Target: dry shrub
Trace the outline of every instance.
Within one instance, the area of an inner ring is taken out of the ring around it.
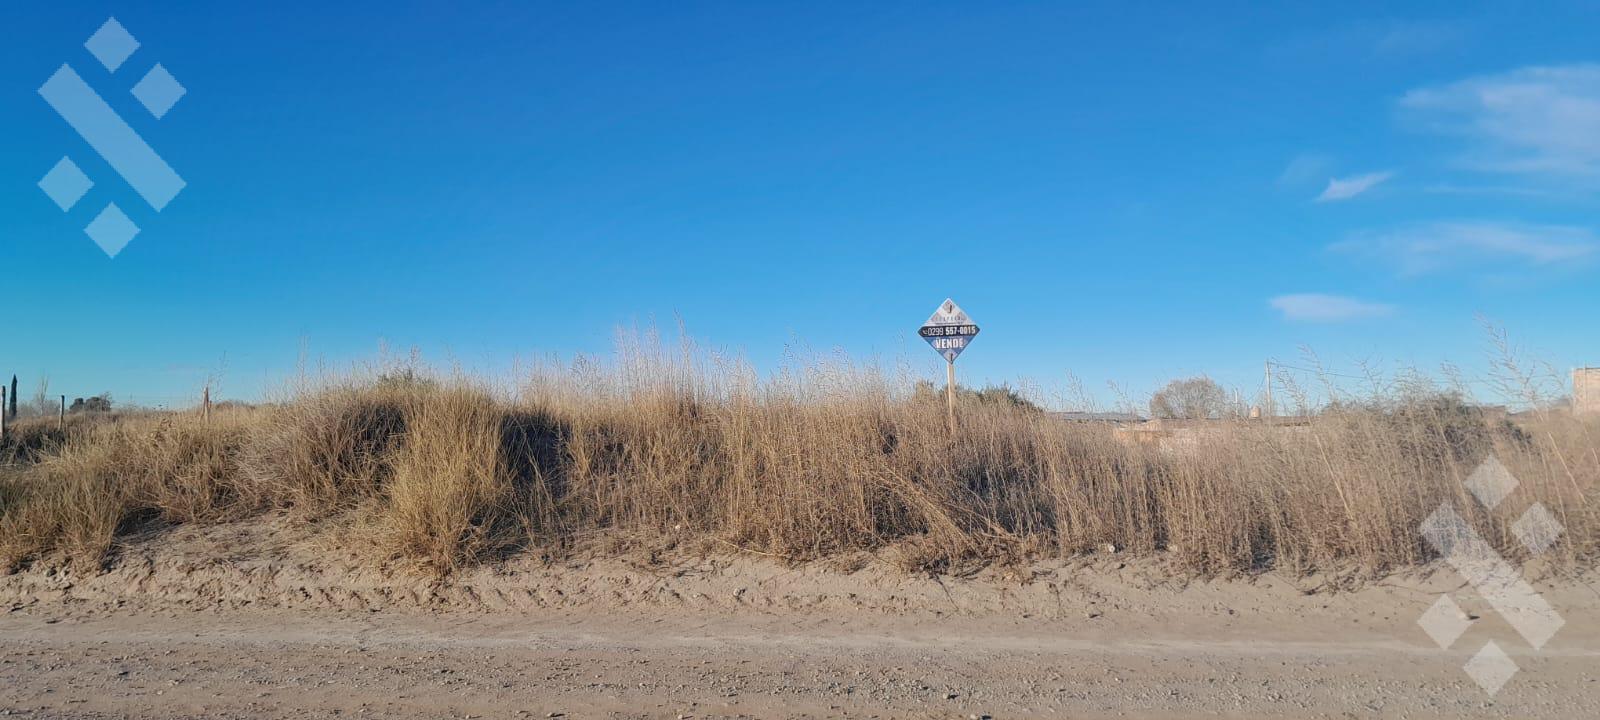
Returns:
[[[887,378],[874,369],[817,363],[761,382],[747,366],[691,352],[667,353],[649,341],[624,345],[617,365],[589,362],[541,370],[524,390],[527,402],[566,423],[561,504],[565,525],[651,537],[709,536],[743,549],[795,560],[896,545],[906,565],[926,570],[1050,549],[1069,555],[1108,546],[1139,553],[1163,552],[1179,566],[1201,574],[1276,566],[1295,572],[1358,567],[1375,573],[1432,559],[1419,529],[1426,516],[1449,501],[1504,553],[1523,553],[1508,528],[1526,505],[1543,501],[1567,528],[1566,557],[1588,556],[1600,529],[1592,501],[1600,476],[1594,425],[1562,414],[1547,419],[1561,431],[1535,432],[1487,417],[1445,394],[1404,394],[1359,407],[1342,407],[1304,424],[1273,426],[1243,420],[1200,423],[1159,446],[1126,441],[1104,426],[1061,423],[1021,403],[982,402],[976,394],[962,396],[956,433],[947,428],[943,400],[906,391],[912,384]],[[1489,513],[1467,494],[1461,482],[1481,461],[1494,454],[1522,478],[1521,501]]]
[[[386,460],[390,468],[379,524],[384,545],[398,558],[416,560],[435,571],[446,572],[476,561],[487,553],[516,542],[522,526],[515,498],[515,485],[502,443],[506,409],[486,392],[460,384],[444,388],[421,388],[412,392],[405,407],[406,432]]]
[[[1564,545],[1570,559],[1589,552],[1600,526],[1592,499],[1600,482],[1600,465],[1593,453],[1595,427],[1565,414],[1548,420],[1568,434],[1562,441],[1539,442],[1519,426],[1493,420],[1447,396],[1401,399],[1389,405],[1339,410],[1302,425],[1274,428],[1252,423],[1215,424],[1193,445],[1173,454],[1162,463],[1171,478],[1157,507],[1166,528],[1166,546],[1188,566],[1203,571],[1273,565],[1295,573],[1354,565],[1375,572],[1423,563],[1435,556],[1419,531],[1424,519],[1448,502],[1503,553],[1526,556],[1509,527],[1532,502],[1543,502],[1568,526],[1569,542]],[[1492,513],[1467,492],[1463,480],[1490,456],[1500,459],[1521,481],[1516,496]]]
[[[1572,564],[1593,560],[1600,536],[1596,497],[1600,476],[1597,422],[1555,412],[1509,424],[1439,395],[1403,395],[1357,406],[1344,405],[1302,423],[1202,422],[1150,434],[1160,442],[1136,442],[1111,427],[1061,422],[1006,393],[962,394],[958,428],[948,427],[942,396],[917,392],[908,378],[838,362],[804,362],[764,380],[740,362],[685,349],[670,351],[650,338],[624,341],[616,361],[539,367],[514,399],[462,378],[428,379],[410,371],[312,388],[277,406],[225,414],[208,427],[192,416],[133,416],[85,428],[29,465],[0,474],[0,552],[11,562],[60,550],[85,560],[101,557],[119,532],[144,519],[195,522],[241,517],[273,507],[375,530],[375,560],[400,560],[444,574],[526,546],[555,551],[582,535],[604,534],[622,547],[716,547],[800,561],[887,549],[909,569],[941,570],[978,562],[1097,551],[1107,544],[1133,554],[1163,554],[1175,568],[1201,574],[1275,567],[1291,572],[1360,568],[1376,573],[1433,559],[1418,528],[1441,503],[1452,503],[1494,547],[1516,558],[1526,554],[1510,529],[1525,507],[1542,502],[1566,529],[1552,559]],[[1462,479],[1492,454],[1522,481],[1513,499],[1490,512],[1463,490]]]
[[[525,389],[526,402],[566,425],[560,474],[565,524],[647,538],[711,536],[733,547],[797,561],[897,545],[902,562],[915,569],[940,569],[968,561],[1009,557],[1054,545],[1066,552],[1080,552],[1105,543],[1151,551],[1162,541],[1154,487],[1165,478],[1148,453],[1115,442],[1108,428],[1064,425],[1024,403],[996,401],[1000,394],[962,394],[961,429],[951,434],[942,395],[911,393],[913,383],[894,381],[875,369],[818,363],[760,382],[746,366],[685,351],[670,355],[647,341],[625,345],[616,367],[581,361],[568,368],[543,368]]]
[[[209,423],[192,416],[139,415],[91,425],[33,465],[11,471],[7,484],[12,498],[0,516],[0,565],[12,566],[58,549],[76,563],[97,564],[112,546],[116,534],[146,519],[172,523],[213,521],[250,514],[257,502],[254,493],[239,484],[238,455],[250,411],[218,413]]]
[[[0,438],[0,465],[23,465],[36,463],[49,454],[65,445],[69,437],[81,434],[98,425],[115,422],[122,417],[123,413],[81,413],[67,416],[63,423],[55,417],[37,417],[8,422],[5,435]]]
[[[246,481],[277,506],[295,509],[308,517],[326,516],[349,509],[356,501],[373,496],[386,481],[389,470],[384,461],[406,430],[406,412],[416,394],[427,390],[423,383],[410,379],[400,381],[382,378],[368,385],[350,383],[302,392],[294,401],[268,407],[244,452],[242,471]]]
[[[348,380],[305,391],[295,400],[270,408],[246,446],[242,468],[246,482],[271,503],[311,519],[352,512],[351,521],[371,529],[376,548],[383,557],[412,563],[435,572],[446,573],[525,542],[548,540],[558,522],[550,489],[541,478],[553,462],[557,441],[548,419],[516,408],[464,376],[436,380],[411,369],[390,370],[367,380]]]

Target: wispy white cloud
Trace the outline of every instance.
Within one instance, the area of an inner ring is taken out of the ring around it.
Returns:
[[[1391,171],[1381,171],[1345,178],[1331,178],[1323,192],[1316,198],[1316,202],[1331,202],[1345,200],[1355,197],[1390,179],[1395,174]]]
[[[1446,85],[1412,90],[1400,99],[1401,110],[1427,128],[1464,138],[1469,143],[1460,161],[1470,168],[1494,172],[1553,175],[1568,178],[1579,176],[1600,178],[1600,63],[1546,67],[1530,67],[1494,75],[1476,77]]]
[[[1432,194],[1452,195],[1488,196],[1539,197],[1548,197],[1558,194],[1551,190],[1540,188],[1509,185],[1461,185],[1449,183],[1437,183],[1423,188],[1424,192]]]
[[[1346,64],[1352,61],[1394,61],[1459,49],[1471,43],[1475,28],[1459,21],[1419,19],[1411,20],[1387,19],[1358,21],[1311,29],[1303,33],[1290,35],[1267,47],[1268,58]]]
[[[1317,153],[1302,153],[1291,159],[1277,179],[1277,186],[1286,188],[1306,185],[1327,176],[1333,167],[1333,159],[1325,155]]]
[[[1370,302],[1343,296],[1314,293],[1284,295],[1272,298],[1269,302],[1271,306],[1281,312],[1285,320],[1311,322],[1338,322],[1389,315],[1395,310],[1392,305]]]
[[[1358,255],[1391,264],[1401,276],[1415,276],[1452,269],[1491,266],[1497,271],[1520,270],[1589,261],[1600,252],[1600,241],[1593,231],[1583,227],[1470,221],[1421,223],[1390,230],[1361,232],[1331,246],[1330,250]]]
[[[1373,54],[1384,56],[1409,56],[1435,53],[1464,45],[1470,36],[1470,29],[1461,23],[1450,21],[1392,21],[1380,28],[1373,42]]]

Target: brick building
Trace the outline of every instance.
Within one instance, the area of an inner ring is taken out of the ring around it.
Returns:
[[[1573,370],[1572,406],[1575,414],[1600,414],[1600,368],[1580,368]]]

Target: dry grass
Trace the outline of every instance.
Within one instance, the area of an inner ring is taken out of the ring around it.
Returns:
[[[399,558],[413,558],[436,569],[449,571],[482,558],[486,553],[516,542],[519,511],[510,462],[501,438],[507,412],[485,392],[463,385],[413,393],[406,409],[407,432],[387,460],[392,471],[379,512],[382,545]]]
[[[1270,427],[1245,421],[1213,424],[1160,445],[1124,442],[1108,426],[1061,423],[1025,406],[968,398],[953,436],[941,403],[874,369],[820,364],[761,381],[746,366],[643,344],[626,344],[616,362],[538,368],[516,393],[492,391],[465,377],[431,379],[409,373],[304,388],[288,403],[216,414],[208,425],[191,415],[149,415],[79,423],[0,473],[0,562],[12,566],[57,556],[92,565],[109,557],[119,535],[137,527],[237,519],[276,510],[366,529],[375,561],[410,563],[443,574],[516,551],[558,552],[580,535],[601,534],[628,542],[751,551],[799,562],[859,550],[888,551],[910,569],[935,570],[976,562],[1092,552],[1108,544],[1136,554],[1163,553],[1178,568],[1200,574],[1275,567],[1292,572],[1353,568],[1378,573],[1431,560],[1418,526],[1441,502],[1453,502],[1497,548],[1514,557],[1524,554],[1509,527],[1532,501],[1543,502],[1567,529],[1554,557],[1567,564],[1590,561],[1600,536],[1595,497],[1600,481],[1599,426],[1558,413],[1512,426],[1433,395],[1405,395],[1327,414],[1304,426]],[[1492,453],[1522,480],[1513,501],[1490,513],[1466,494],[1460,481]]]
[[[302,516],[313,517],[338,514],[381,491],[392,472],[385,459],[405,432],[407,411],[414,389],[399,384],[378,382],[362,385],[351,382],[313,390],[304,389],[294,401],[259,411],[251,439],[243,451],[241,472],[246,483],[258,489],[264,499],[277,506],[296,509]]]
[[[117,532],[146,519],[171,523],[212,521],[236,516],[254,505],[252,489],[240,483],[237,460],[250,417],[242,413],[219,413],[208,425],[175,416],[147,415],[80,421],[69,426],[67,434],[44,450],[40,462],[7,472],[0,481],[8,497],[0,523],[0,564],[11,565],[58,550],[78,562],[98,563],[111,548]]]

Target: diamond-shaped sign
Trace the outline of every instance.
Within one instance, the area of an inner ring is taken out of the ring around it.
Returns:
[[[935,351],[940,353],[947,361],[953,363],[966,348],[979,332],[979,328],[963,310],[951,300],[947,298],[919,330],[919,334]]]

